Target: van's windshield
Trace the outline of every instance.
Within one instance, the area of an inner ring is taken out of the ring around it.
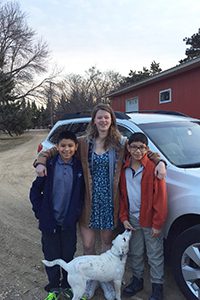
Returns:
[[[160,150],[168,159],[172,163],[179,167],[183,167],[187,168],[194,167],[200,167],[200,127],[198,122],[183,121],[175,122],[164,122],[156,123],[140,124],[139,126],[146,134],[151,140]]]

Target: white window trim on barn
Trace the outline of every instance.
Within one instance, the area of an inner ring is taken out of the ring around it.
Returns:
[[[134,97],[130,99],[127,99],[125,102],[125,112],[138,112],[139,110],[139,102],[138,97]]]
[[[172,91],[170,87],[169,89],[161,90],[159,93],[159,102],[160,104],[165,103],[171,102],[172,100]]]

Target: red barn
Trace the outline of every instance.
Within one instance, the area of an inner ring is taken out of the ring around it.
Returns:
[[[109,95],[113,109],[116,111],[121,111],[126,112],[135,111],[152,110],[177,111],[193,117],[200,118],[200,58],[198,58],[164,71],[152,77],[114,92]]]

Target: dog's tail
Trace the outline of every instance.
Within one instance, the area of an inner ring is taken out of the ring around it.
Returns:
[[[56,259],[52,261],[42,260],[42,262],[48,267],[52,267],[56,265],[57,265],[61,266],[64,270],[68,271],[68,262],[67,264],[64,260],[60,259]]]

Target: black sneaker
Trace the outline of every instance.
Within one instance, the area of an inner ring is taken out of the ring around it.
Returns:
[[[62,290],[62,295],[64,296],[64,300],[65,299],[71,300],[73,297],[73,293],[71,289],[72,288],[66,288]]]
[[[163,284],[153,283],[152,284],[152,293],[149,299],[150,300],[163,300]]]
[[[123,291],[123,295],[129,297],[134,296],[135,294],[143,289],[143,278],[138,279],[137,277],[133,276],[131,282]]]

